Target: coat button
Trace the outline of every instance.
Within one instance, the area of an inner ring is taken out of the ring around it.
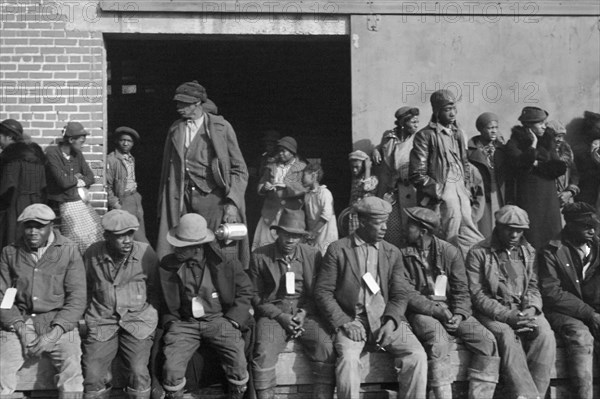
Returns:
[[[38,299],[38,298],[34,296],[32,299],[34,300],[34,301]]]
[[[579,283],[579,280],[577,278],[576,282]]]
[[[280,205],[285,205],[286,203],[285,199],[284,201],[283,199],[280,203],[282,204]]]
[[[571,265],[567,264],[566,263],[566,267],[569,267]]]

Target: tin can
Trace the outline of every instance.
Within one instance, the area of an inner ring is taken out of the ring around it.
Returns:
[[[236,240],[240,240],[247,236],[248,231],[246,225],[242,223],[226,223],[221,225],[215,230],[215,235],[219,240],[230,241]]]

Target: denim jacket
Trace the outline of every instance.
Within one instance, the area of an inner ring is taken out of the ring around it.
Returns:
[[[155,286],[159,262],[154,250],[146,243],[135,242],[128,258],[118,271],[113,279],[110,271],[113,266],[113,262],[108,252],[105,240],[94,244],[86,251],[84,258],[87,274],[88,296],[88,306],[84,316],[90,335],[99,341],[105,341],[109,339],[122,327],[137,339],[145,339],[153,333],[158,322],[156,287]]]

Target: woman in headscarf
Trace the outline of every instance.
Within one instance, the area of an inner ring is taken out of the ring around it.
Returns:
[[[69,122],[63,129],[61,138],[56,146],[51,146],[46,149],[47,167],[48,199],[58,204],[61,221],[60,229],[63,235],[77,243],[82,255],[91,244],[101,240],[103,235],[99,216],[88,202],[88,189],[96,180],[82,153],[82,147],[86,140],[86,136],[89,134],[79,122]]]
[[[511,138],[505,147],[507,158],[507,162],[511,170],[511,177],[510,188],[507,181],[506,196],[507,203],[513,203],[528,212],[531,227],[525,233],[527,240],[538,250],[562,230],[559,200],[557,196],[556,178],[566,173],[567,166],[565,162],[561,160],[556,150],[556,145],[553,135],[546,128],[547,111],[537,107],[524,107],[519,118],[522,125],[513,127]]]
[[[379,177],[378,196],[387,200],[392,203],[393,209],[388,220],[388,228],[385,240],[399,247],[405,244],[405,232],[403,227],[406,223],[407,216],[402,209],[416,206],[416,190],[409,180],[409,168],[410,154],[413,144],[414,135],[418,129],[420,109],[406,106],[397,110],[395,114],[395,128],[384,132],[381,143],[373,151],[371,156],[375,164],[381,165]]]
[[[477,168],[480,173],[484,183],[485,205],[483,211],[483,215],[478,222],[479,231],[487,238],[491,235],[494,225],[494,214],[498,209],[504,205],[503,196],[503,168],[504,164],[502,154],[502,149],[505,144],[503,136],[499,133],[498,116],[490,112],[484,112],[476,119],[476,128],[480,134],[472,138],[468,143],[468,159]]]

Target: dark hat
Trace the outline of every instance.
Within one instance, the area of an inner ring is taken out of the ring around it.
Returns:
[[[566,128],[560,121],[552,120],[546,123],[547,128],[549,128],[555,135],[566,134],[567,132]]]
[[[596,122],[600,121],[600,113],[596,113],[591,111],[584,111],[584,119],[588,120],[592,122]]]
[[[440,223],[440,219],[439,215],[435,212],[427,208],[419,207],[412,207],[408,208],[405,208],[404,211],[410,219],[425,228],[431,231],[435,230],[439,227]]]
[[[284,208],[280,217],[278,224],[270,227],[272,229],[283,230],[289,233],[296,234],[304,235],[308,234],[306,230],[305,219],[305,213],[301,210],[293,210]]]
[[[116,129],[114,134],[116,139],[119,139],[121,135],[125,134],[131,136],[135,141],[139,142],[140,138],[140,137],[137,131],[129,127],[123,126],[121,126]]]
[[[174,101],[179,101],[187,103],[195,103],[200,102],[204,103],[207,99],[207,94],[205,88],[201,85],[195,80],[193,81],[184,83],[177,87],[176,92],[174,97]]]
[[[351,152],[349,155],[349,159],[350,161],[355,160],[363,161],[368,159],[369,158],[367,154],[364,152],[360,150],[358,150]]]
[[[64,127],[62,132],[62,136],[65,137],[74,137],[85,136],[89,134],[90,133],[86,131],[81,123],[72,121],[73,122],[68,122]]]
[[[126,211],[119,209],[115,209],[106,213],[103,217],[101,223],[104,230],[116,234],[121,234],[125,233],[129,231],[137,231],[140,225],[138,219],[132,214]]]
[[[476,128],[479,132],[480,131],[487,126],[490,122],[495,121],[499,121],[499,117],[495,114],[491,112],[483,112],[476,120]]]
[[[521,123],[535,123],[545,121],[549,115],[548,112],[538,107],[527,106],[522,109],[522,112],[518,119]]]
[[[455,95],[451,91],[446,89],[443,89],[433,92],[430,98],[430,101],[434,112],[436,112],[447,105],[456,103],[457,99]]]
[[[409,117],[418,116],[420,113],[418,108],[417,108],[405,106],[400,108],[396,111],[394,115],[396,119],[403,119],[409,116],[411,116]]]
[[[497,211],[495,213],[496,224],[502,224],[510,227],[522,229],[529,229],[529,220],[528,215],[526,211],[514,205],[505,205]]]
[[[295,139],[289,136],[285,136],[277,141],[277,146],[282,147],[295,154],[297,153],[297,143]]]
[[[354,211],[360,215],[373,216],[386,216],[390,214],[392,210],[392,207],[390,203],[380,198],[373,196],[363,198],[354,205]]]
[[[56,215],[52,209],[48,206],[44,204],[39,203],[35,203],[26,207],[23,211],[18,217],[17,222],[21,222],[34,221],[44,225],[48,224],[56,219]]]
[[[205,218],[198,214],[194,213],[188,213],[181,217],[177,226],[169,230],[166,237],[167,241],[174,247],[185,247],[198,245],[214,241],[215,237],[214,233],[208,228]]]
[[[0,133],[8,135],[16,135],[18,139],[23,137],[23,128],[20,122],[16,120],[12,119],[6,119],[0,123]]]
[[[573,203],[569,203],[564,206],[562,211],[566,223],[575,223],[593,226],[597,225],[600,221],[595,207],[587,203],[583,202],[577,202]]]

